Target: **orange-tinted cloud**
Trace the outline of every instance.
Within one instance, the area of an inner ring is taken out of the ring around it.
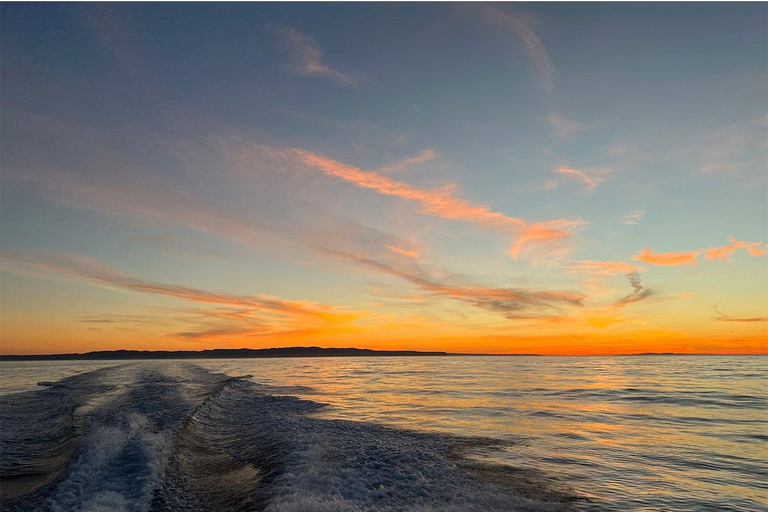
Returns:
[[[576,169],[565,167],[559,167],[554,171],[571,179],[575,179],[582,182],[585,186],[586,190],[592,191],[605,179],[601,176]]]
[[[729,237],[731,244],[726,246],[703,249],[698,251],[680,252],[654,253],[649,249],[645,249],[631,258],[634,260],[656,265],[676,266],[677,265],[697,265],[696,258],[703,253],[706,259],[715,260],[727,259],[732,254],[740,249],[746,249],[747,253],[753,256],[760,256],[766,253],[761,247],[760,243],[745,242]]]
[[[511,234],[517,238],[511,247],[509,253],[516,258],[524,245],[534,244],[540,246],[559,241],[571,236],[574,229],[582,224],[582,221],[562,219],[547,222],[529,223],[523,219],[509,216],[492,210],[486,206],[473,204],[455,196],[456,185],[451,185],[438,189],[427,190],[418,188],[403,182],[393,180],[374,171],[365,171],[301,149],[294,149],[295,154],[306,164],[321,171],[327,175],[342,179],[363,188],[371,189],[381,194],[398,197],[405,200],[420,203],[422,213],[445,219],[464,221],[500,230]]]
[[[532,245],[546,248],[548,254],[555,256],[561,255],[568,251],[560,244],[568,237],[572,236],[573,229],[581,225],[581,221],[575,221],[562,219],[538,223],[534,223],[526,226],[518,232],[516,240],[511,245],[508,251],[511,256],[516,259],[525,245]]]
[[[749,254],[755,256],[761,256],[766,252],[760,248],[760,243],[743,242],[732,237],[728,237],[731,245],[706,249],[705,257],[708,259],[726,259],[735,252],[740,249],[746,249]]]
[[[655,265],[669,266],[688,265],[696,265],[696,258],[701,252],[694,251],[684,252],[677,252],[655,253],[648,249],[644,249],[636,255],[632,257],[633,260]]]
[[[410,258],[417,259],[419,258],[419,253],[414,250],[405,249],[400,247],[394,246],[387,246],[387,248],[396,253]]]

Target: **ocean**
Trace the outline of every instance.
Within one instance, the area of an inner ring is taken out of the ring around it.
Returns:
[[[357,357],[115,362],[0,362],[0,496],[4,510],[83,511],[209,510],[326,511],[501,511],[522,510],[671,511],[768,511],[768,358],[762,356],[452,357]]]

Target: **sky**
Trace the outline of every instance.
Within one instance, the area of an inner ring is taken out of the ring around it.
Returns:
[[[656,352],[768,354],[768,11],[762,3],[585,3],[85,4],[5,4],[1,11],[0,150],[0,353],[33,354],[121,349],[182,350],[308,346],[584,355]]]

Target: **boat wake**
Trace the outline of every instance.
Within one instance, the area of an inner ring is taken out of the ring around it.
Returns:
[[[360,422],[320,419],[308,414],[324,406],[315,402],[278,394],[278,390],[251,381],[248,377],[231,377],[184,363],[138,363],[111,367],[70,377],[55,383],[42,383],[39,390],[0,397],[0,498],[3,511],[225,511],[314,512],[347,511],[457,511],[567,510],[585,503],[539,474],[473,462],[462,455],[476,442],[479,446],[488,441],[453,438],[441,435],[404,431]]]

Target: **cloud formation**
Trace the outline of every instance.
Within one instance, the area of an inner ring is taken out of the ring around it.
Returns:
[[[119,160],[109,170],[81,168],[77,173],[61,170],[42,170],[30,172],[10,168],[4,170],[4,179],[12,179],[29,185],[40,191],[45,197],[65,206],[124,218],[141,229],[148,225],[181,226],[244,246],[268,249],[272,254],[292,250],[297,246],[307,249],[326,246],[348,251],[379,255],[394,254],[391,247],[398,247],[404,253],[418,254],[419,246],[412,241],[368,226],[356,220],[335,216],[304,202],[294,201],[289,212],[271,209],[284,192],[286,201],[295,193],[296,184],[291,163],[280,159],[285,155],[274,148],[260,147],[251,153],[252,158],[235,162],[230,148],[206,147],[182,159],[193,158],[232,173],[219,175],[222,188],[235,179],[237,172],[244,172],[238,166],[248,167],[249,178],[256,174],[278,179],[272,181],[268,190],[272,202],[263,199],[266,187],[244,186],[242,182],[230,193],[228,202],[213,202],[195,194],[172,179],[164,179],[145,170],[124,166]],[[174,240],[173,244],[187,257],[195,254],[190,246]],[[157,239],[145,238],[144,242],[158,245]],[[163,250],[167,250],[165,241],[161,241]]]
[[[436,156],[436,152],[434,148],[430,148],[421,151],[416,154],[396,161],[378,168],[377,171],[384,173],[389,173],[402,171],[415,165],[419,165],[433,160]]]
[[[701,142],[701,146],[696,149],[696,156],[700,161],[699,172],[706,173],[725,173],[734,175],[746,171],[760,171],[764,174],[766,149],[768,151],[768,115],[764,114],[758,117],[723,127],[708,134]]]
[[[291,27],[274,27],[273,29],[280,37],[282,45],[286,50],[290,58],[289,68],[298,75],[309,77],[323,77],[342,85],[354,85],[359,81],[359,77],[344,73],[330,66],[323,61],[323,53],[314,37]]]
[[[758,322],[764,322],[768,321],[768,317],[732,317],[721,312],[716,304],[713,304],[712,308],[716,314],[715,320],[721,321],[734,322],[743,322],[747,323]]]
[[[412,270],[404,270],[361,255],[330,251],[331,254],[343,260],[350,260],[384,274],[393,275],[410,283],[429,293],[465,302],[479,308],[501,314],[508,319],[529,319],[555,317],[560,317],[565,309],[582,306],[584,296],[578,293],[569,292],[530,290],[514,288],[500,288],[477,285],[461,285],[449,284],[436,279],[414,266]]]
[[[590,171],[581,170],[564,166],[560,166],[553,171],[557,176],[542,183],[534,187],[534,190],[552,190],[558,187],[562,182],[570,180],[580,182],[587,192],[591,192],[601,183],[605,180],[605,175],[609,172],[608,170]]]
[[[210,291],[182,286],[151,281],[126,274],[103,264],[98,260],[81,254],[69,253],[51,253],[46,255],[4,252],[0,258],[0,263],[3,269],[45,277],[62,276],[78,278],[94,285],[113,289],[167,296],[185,301],[235,309],[240,311],[238,319],[249,318],[257,314],[265,324],[258,330],[263,331],[269,329],[272,333],[275,327],[282,325],[286,319],[290,320],[290,325],[327,325],[352,323],[366,314],[361,312],[342,311],[329,305],[306,301],[290,301],[262,294],[242,295]],[[253,322],[249,320],[248,329],[240,328],[239,332],[251,330]]]
[[[420,254],[415,250],[406,249],[401,247],[393,246],[387,246],[387,248],[395,253],[409,258],[418,259]]]
[[[753,256],[760,256],[765,254],[765,250],[760,248],[761,244],[757,243],[744,242],[729,236],[730,245],[712,248],[707,249],[703,256],[708,259],[728,259],[729,256],[740,249],[746,249],[747,253]]]
[[[553,110],[547,115],[546,120],[555,137],[561,140],[568,140],[574,135],[583,130],[584,124],[568,118],[555,110]]]
[[[519,14],[512,14],[502,10],[491,4],[484,4],[480,10],[482,18],[489,24],[514,34],[522,45],[526,54],[536,67],[543,87],[547,92],[551,92],[554,85],[554,79],[557,71],[549,56],[547,49],[540,39],[536,32],[537,20],[530,16]]]
[[[701,252],[694,251],[682,252],[675,252],[655,253],[649,249],[645,249],[632,257],[633,260],[655,265],[668,266],[691,265],[696,265],[696,258]]]
[[[530,223],[520,218],[512,217],[492,210],[486,206],[473,204],[455,195],[456,185],[452,184],[439,189],[420,189],[404,182],[397,181],[373,171],[365,171],[301,149],[292,149],[298,158],[307,165],[320,171],[327,175],[348,181],[360,187],[373,190],[383,195],[393,196],[418,203],[422,213],[445,219],[469,222],[502,231],[517,237],[509,250],[510,255],[517,257],[525,245],[534,245],[544,249],[573,235],[573,230],[583,224],[578,220],[559,219],[545,222]]]
[[[634,290],[634,292],[617,300],[614,304],[617,308],[621,308],[633,303],[635,303],[648,298],[653,294],[652,290],[643,286],[641,277],[638,272],[632,272],[627,275],[630,284]]]
[[[762,243],[744,242],[731,237],[728,239],[732,244],[724,246],[703,249],[699,251],[655,253],[648,249],[644,249],[637,254],[631,259],[655,265],[671,266],[686,265],[697,265],[697,257],[703,254],[706,259],[713,260],[719,260],[728,259],[728,257],[740,249],[746,249],[747,253],[753,256],[761,256],[765,254],[765,250],[761,248]]]
[[[584,186],[586,190],[591,191],[595,189],[600,183],[604,181],[603,173],[592,173],[572,168],[561,166],[555,170],[555,172],[568,178],[580,181]]]
[[[637,225],[644,217],[646,213],[642,210],[633,210],[628,212],[624,213],[619,221],[619,223],[626,225]]]
[[[293,244],[327,255],[332,250],[360,255],[384,265],[401,267],[407,261],[418,262],[422,251],[416,243],[366,226],[356,221],[330,216],[319,211],[299,211],[296,217],[270,214],[261,210],[261,201],[249,202],[247,211],[240,211],[235,200],[221,205],[210,203],[165,180],[152,179],[140,169],[127,169],[117,166],[114,173],[98,172],[22,172],[13,177],[38,188],[59,204],[134,219],[169,222],[249,246],[268,247],[273,254],[282,237]],[[309,163],[314,170],[320,167],[323,173],[387,194],[419,202],[431,215],[481,224],[517,237],[510,250],[515,256],[527,245],[555,248],[551,244],[572,234],[559,229],[559,222],[566,228],[578,225],[578,221],[563,221],[529,223],[456,198],[451,187],[435,190],[422,190],[373,172],[367,172],[300,150],[243,144],[229,140],[225,143],[219,140],[194,154],[194,159],[231,169],[230,179],[237,175],[261,180],[280,178],[273,186],[286,180],[290,188]],[[511,296],[491,297],[478,287],[471,291],[477,296],[473,303],[485,305],[485,309],[512,309]],[[180,297],[185,290],[141,285],[147,291]],[[456,288],[443,287],[443,294],[458,296],[461,292]],[[360,265],[363,258],[343,258],[348,262]],[[208,152],[226,156],[226,165]],[[230,307],[237,307],[237,302],[230,302]],[[192,293],[189,298],[202,296]]]

